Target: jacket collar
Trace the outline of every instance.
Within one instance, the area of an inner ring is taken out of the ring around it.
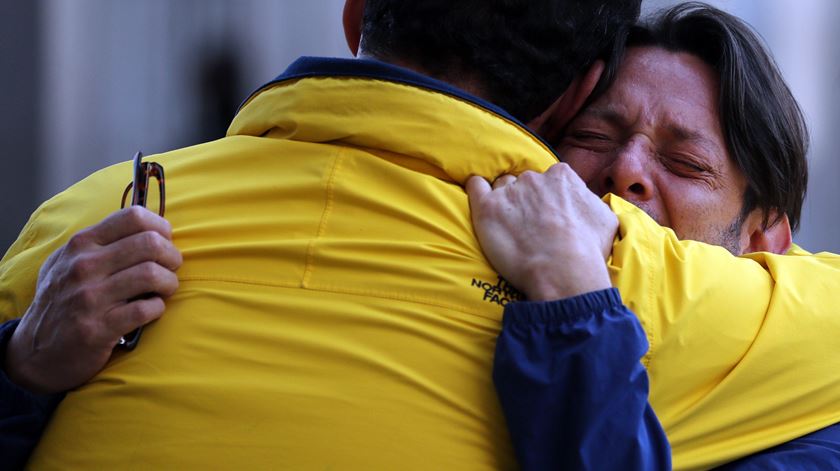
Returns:
[[[405,84],[436,91],[476,104],[526,129],[528,127],[500,107],[466,92],[450,84],[418,73],[409,69],[375,60],[362,59],[325,58],[304,56],[296,60],[281,74],[252,93],[242,106],[262,90],[275,84],[290,80],[313,77],[354,77],[376,79]]]
[[[401,67],[374,60],[302,57],[291,64],[284,73],[256,90],[242,105],[227,134],[267,135],[308,142],[342,141],[353,146],[374,148],[427,162],[440,169],[453,181],[462,183],[472,174],[493,178],[503,173],[520,173],[526,170],[542,171],[559,160],[551,147],[514,117],[499,107],[449,84]],[[358,82],[340,79],[366,79]],[[441,99],[441,95],[452,99]]]

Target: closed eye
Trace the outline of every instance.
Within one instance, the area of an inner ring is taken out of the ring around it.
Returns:
[[[576,147],[579,147],[596,152],[607,152],[615,149],[616,143],[612,140],[610,136],[600,133],[588,131],[574,131],[567,135],[563,142],[564,144]]]
[[[662,158],[666,166],[675,174],[689,178],[702,176],[712,174],[713,170],[708,166],[691,158],[680,155],[664,155]]]

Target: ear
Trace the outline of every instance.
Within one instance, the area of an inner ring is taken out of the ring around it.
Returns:
[[[575,78],[563,94],[543,113],[527,124],[531,129],[550,142],[554,141],[560,134],[569,122],[579,111],[596,86],[605,68],[605,62],[598,60],[583,74]]]
[[[745,222],[742,234],[742,253],[761,252],[761,251],[782,254],[786,253],[789,249],[792,243],[792,237],[790,225],[787,215],[783,215],[776,223],[769,227],[764,228],[762,222],[762,215],[760,209],[756,209],[750,215]],[[778,215],[773,211],[770,215],[770,220],[772,220]]]
[[[358,55],[361,39],[365,0],[346,0],[342,19],[345,37],[347,44],[354,56]]]

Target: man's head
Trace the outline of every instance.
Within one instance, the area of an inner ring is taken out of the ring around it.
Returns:
[[[614,43],[638,17],[641,0],[365,0],[348,0],[345,9],[345,31],[351,48],[360,47],[363,54],[387,62],[409,67],[466,89],[505,109],[520,120],[528,121],[539,115],[564,93],[575,78],[584,73],[604,52],[612,49]]]
[[[561,145],[561,154],[597,194],[614,193],[640,206],[662,224],[673,228],[680,237],[724,246],[735,254],[761,250],[783,253],[790,246],[791,228],[797,227],[807,184],[807,131],[801,111],[773,61],[749,26],[732,16],[705,5],[685,3],[630,31],[625,60],[619,67],[614,84],[571,123]]]

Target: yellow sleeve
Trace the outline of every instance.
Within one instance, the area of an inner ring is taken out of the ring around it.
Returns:
[[[659,226],[640,209],[612,195],[607,200],[620,219],[620,228],[610,263],[611,277],[628,307],[636,313],[647,333],[651,349],[643,361],[650,375],[650,400],[672,444],[674,469],[700,469],[714,466],[796,438],[840,421],[840,356],[834,346],[840,335],[840,320],[834,299],[840,291],[840,257],[832,254],[812,255],[797,249],[784,256],[760,253],[736,258],[723,248],[690,241],[679,241],[673,231]]]
[[[127,164],[118,164],[100,171],[85,179],[85,185],[76,184],[42,204],[32,215],[20,234],[0,262],[0,322],[20,317],[26,312],[33,298],[40,268],[46,259],[75,233],[100,221],[112,212],[119,209],[120,195],[118,188],[123,181],[130,181],[126,178],[117,177],[130,174],[126,168]]]
[[[0,263],[0,321],[4,322],[22,316],[32,301],[40,268],[47,257],[62,244],[54,234],[46,240],[41,235],[52,231],[42,223],[42,218],[49,201],[33,213],[17,239],[8,250]]]

